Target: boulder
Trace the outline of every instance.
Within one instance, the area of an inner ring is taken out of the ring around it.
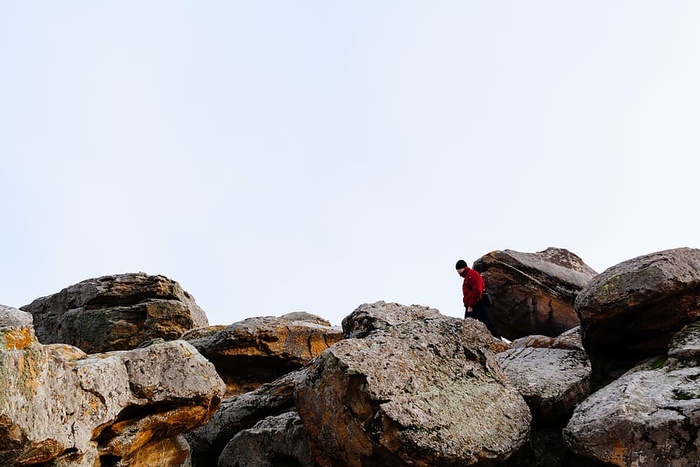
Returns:
[[[282,466],[315,467],[308,446],[305,428],[296,412],[288,412],[280,415],[268,417],[260,421],[252,428],[240,431],[226,446],[221,455],[218,462],[218,467],[277,467]]]
[[[144,341],[157,338],[168,340],[178,339],[186,330],[209,325],[206,316],[190,294],[182,289],[178,283],[163,276],[136,273],[106,276],[87,280],[66,288],[55,294],[38,299],[20,309],[33,314],[35,331],[40,342],[44,344],[63,343],[78,347],[87,353],[96,353],[117,350],[126,350],[135,348]]]
[[[654,357],[639,364],[620,378],[590,396],[575,411],[564,431],[564,437],[567,444],[577,454],[619,466],[641,465],[690,467],[700,465],[700,444],[697,439],[700,428],[700,369],[693,351],[685,352],[700,346],[699,323],[685,328],[673,342],[668,354],[674,358]]]
[[[257,423],[269,416],[274,416],[294,410],[294,400],[293,396],[296,385],[302,374],[298,371],[288,374],[268,384],[264,384],[255,390],[241,395],[236,395],[224,400],[219,408],[207,424],[184,434],[192,450],[192,462],[194,467],[208,467],[216,465],[221,453],[230,440],[241,431],[251,428]]]
[[[280,317],[265,317],[249,318],[202,337],[188,340],[198,351],[215,365],[217,370],[227,385],[227,397],[252,391],[264,383],[271,382],[285,374],[300,368],[329,347],[343,338],[342,331],[339,327],[331,327],[329,323],[317,317],[313,319],[307,314],[303,315],[293,314]]]
[[[0,327],[8,326],[23,327],[31,327],[33,324],[33,318],[31,314],[17,309],[0,304]]]
[[[362,304],[349,315],[343,319],[342,323],[343,333],[346,338],[362,338],[376,331],[388,330],[393,327],[402,324],[413,321],[438,318],[442,316],[438,310],[418,305],[406,306],[396,303],[388,303],[384,301],[378,301],[374,303]]]
[[[575,311],[574,302],[579,291],[597,274],[576,255],[564,249],[556,248],[550,248],[536,253],[524,253],[511,250],[494,251],[483,256],[474,263],[474,268],[482,274],[487,289],[494,300],[490,310],[492,320],[502,335],[512,340],[529,335],[557,336],[566,331],[579,325],[579,319]]]
[[[538,426],[547,425],[564,425],[576,406],[590,394],[591,384],[591,364],[584,350],[568,350],[553,348],[514,348],[498,354],[497,358],[509,380],[518,390],[530,407],[533,417],[533,424]]]
[[[581,323],[584,347],[593,356],[605,359],[611,356],[618,359],[629,359],[636,361],[646,357],[665,353],[672,336],[686,325],[700,318],[700,249],[679,248],[657,252],[628,260],[608,269],[590,281],[577,297],[575,304]]]
[[[584,351],[580,330],[580,327],[575,327],[563,333],[559,336],[553,337],[538,335],[527,336],[516,340],[511,343],[511,348],[543,348],[569,350],[579,350]]]
[[[40,345],[31,328],[24,328],[26,338],[16,345],[17,340],[0,337],[4,346],[0,348],[0,465],[26,466],[40,464],[76,467],[99,465],[144,466],[138,459],[154,459],[159,451],[162,459],[172,459],[171,463],[154,465],[186,466],[188,453],[177,435],[206,423],[218,406],[224,391],[224,386],[213,366],[184,341],[169,342],[129,351],[89,355],[74,347],[62,344]],[[0,334],[17,333],[18,327],[0,327]]]
[[[475,321],[439,316],[404,322],[369,333],[356,323],[343,323],[366,337],[345,339],[326,350],[303,369],[303,377],[296,385],[295,402],[298,413],[307,431],[314,462],[318,465],[349,466],[381,465],[404,466],[460,466],[504,460],[524,444],[530,430],[531,414],[524,400],[506,380],[494,355],[489,349],[493,339],[483,324]],[[387,314],[396,314],[393,304]]]

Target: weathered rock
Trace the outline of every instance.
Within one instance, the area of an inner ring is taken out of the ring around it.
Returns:
[[[615,465],[626,466],[644,465],[688,467],[700,465],[700,369],[693,358],[686,360],[684,349],[700,346],[697,323],[683,330],[670,351],[676,357],[669,359],[656,357],[641,363],[617,380],[595,393],[578,406],[564,431],[564,436],[568,446],[576,453]]]
[[[342,320],[342,326],[345,337],[350,338],[360,338],[365,337],[376,331],[387,330],[394,326],[413,321],[438,318],[442,316],[438,310],[418,305],[406,306],[395,303],[389,303],[382,301],[378,301],[370,304],[363,304]]]
[[[492,320],[502,335],[511,340],[530,335],[557,336],[569,329],[579,325],[579,319],[574,308],[574,300],[581,289],[595,276],[596,272],[584,263],[579,257],[564,249],[550,248],[537,253],[523,253],[511,250],[496,251],[486,254],[474,263],[474,268],[480,272],[494,301],[490,311]]]
[[[527,336],[516,340],[511,343],[511,348],[543,348],[569,350],[585,350],[583,346],[580,331],[580,326],[569,330],[556,337],[537,335]]]
[[[507,382],[494,356],[489,349],[492,338],[484,326],[476,321],[443,317],[404,322],[372,333],[363,338],[343,340],[327,350],[308,365],[295,393],[297,410],[307,430],[315,462],[320,465],[333,466],[389,465],[396,466],[461,466],[506,459],[527,440],[531,418],[530,412],[521,396]]]
[[[515,348],[498,354],[497,358],[510,382],[513,383],[530,407],[533,417],[533,424],[564,425],[576,406],[590,394],[591,384],[591,364],[585,352],[581,350],[565,350],[553,348]]]
[[[228,326],[224,325],[212,325],[210,326],[200,327],[189,330],[183,333],[180,339],[190,341],[197,339],[201,339],[206,338],[215,334],[223,330]]]
[[[264,384],[254,391],[232,397],[223,401],[219,408],[207,424],[185,434],[192,451],[192,462],[194,467],[209,467],[217,464],[220,454],[230,440],[238,433],[253,426],[260,421],[269,416],[274,416],[294,409],[294,390],[302,374],[301,372],[292,372],[268,384]]]
[[[136,347],[143,341],[156,338],[171,340],[177,339],[187,330],[208,325],[207,317],[195,302],[194,298],[177,283],[163,276],[136,273],[107,276],[87,280],[66,288],[55,294],[38,299],[20,308],[33,314],[36,335],[42,344],[64,343],[78,347],[88,353],[96,353],[114,350],[128,350]]]
[[[135,350],[92,355],[88,356],[77,348],[62,344],[40,345],[30,331],[27,345],[0,347],[0,465],[22,466],[53,462],[57,466],[81,467],[95,464],[99,460],[104,465],[135,466],[153,448],[177,445],[174,436],[204,424],[217,408],[224,391],[224,386],[213,366],[184,341],[169,342]],[[161,454],[163,458],[180,459],[184,454],[171,451]],[[4,327],[0,332],[15,331],[14,327]],[[180,463],[159,465],[186,466],[186,460]]]
[[[341,328],[328,326],[327,321],[310,319],[311,315],[305,314],[302,321],[291,320],[284,317],[266,317],[250,318],[226,327],[219,331],[201,338],[187,340],[203,355],[215,365],[219,374],[227,384],[227,397],[252,391],[264,383],[273,381],[283,375],[299,368],[326,349],[343,338]],[[294,313],[290,318],[301,317]]]
[[[298,415],[294,412],[288,412],[283,414],[266,418],[259,422],[254,427],[239,432],[226,446],[219,459],[218,467],[277,467],[281,466],[314,467],[306,437],[306,431]]]
[[[0,326],[28,327],[33,325],[33,319],[31,314],[17,309],[0,304]]]
[[[675,367],[695,367],[700,366],[700,320],[688,325],[673,337],[670,343],[668,355],[669,359],[668,366]]]
[[[671,337],[686,325],[700,318],[700,249],[680,248],[662,251],[631,259],[610,268],[594,278],[579,294],[575,303],[577,312],[580,316],[584,346],[591,355],[603,358],[607,357],[640,359],[646,356],[665,354]]]

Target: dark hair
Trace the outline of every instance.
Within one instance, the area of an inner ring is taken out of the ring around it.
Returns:
[[[458,269],[466,268],[467,267],[467,263],[463,260],[461,259],[457,261],[455,268]]]

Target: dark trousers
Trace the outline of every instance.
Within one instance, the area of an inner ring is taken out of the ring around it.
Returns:
[[[500,339],[501,335],[500,334],[491,320],[489,314],[489,309],[488,305],[483,301],[485,300],[480,300],[472,309],[471,313],[466,311],[466,306],[465,309],[465,318],[471,318],[476,319],[480,321],[485,324],[487,328],[495,338]]]

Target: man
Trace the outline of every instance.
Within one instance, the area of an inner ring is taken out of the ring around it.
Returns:
[[[456,264],[457,273],[464,278],[462,289],[463,289],[463,301],[465,308],[465,318],[473,318],[478,320],[485,324],[488,329],[495,338],[502,339],[500,334],[490,319],[488,305],[483,296],[485,286],[482,276],[476,271],[468,267],[466,262],[460,259]]]

